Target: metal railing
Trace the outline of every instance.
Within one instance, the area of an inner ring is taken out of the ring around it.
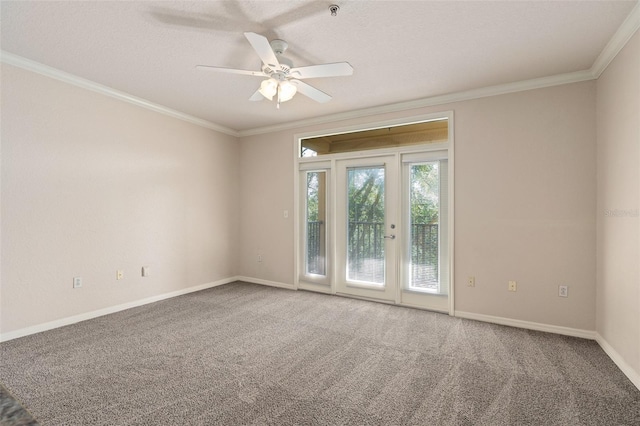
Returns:
[[[348,227],[348,240],[347,244],[348,268],[348,277],[353,280],[384,284],[384,223],[374,222],[349,222]]]
[[[437,289],[439,280],[438,243],[439,239],[438,228],[438,224],[411,224],[411,280],[410,287],[419,288]]]
[[[348,271],[350,279],[375,283],[384,283],[384,224],[379,222],[348,222]],[[439,277],[438,250],[438,224],[411,224],[411,281],[410,286],[416,288],[437,289]],[[307,273],[326,275],[326,261],[324,244],[325,232],[324,221],[307,222]]]
[[[312,222],[307,222],[307,273],[311,274],[324,275],[326,274],[326,254],[324,248],[325,229],[323,221],[316,221]]]

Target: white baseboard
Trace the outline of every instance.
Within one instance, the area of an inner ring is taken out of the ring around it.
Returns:
[[[335,294],[332,290],[331,286],[327,285],[311,283],[300,281],[297,288],[301,290],[306,290],[318,293],[330,295]]]
[[[594,340],[596,340],[596,332],[594,331],[552,325],[500,317],[459,311],[455,311],[454,316],[462,318],[498,324],[520,328],[546,332]]]
[[[232,277],[212,282],[187,288],[146,298],[139,300],[101,309],[61,319],[0,334],[0,342],[3,342],[33,334],[53,329],[95,318],[132,308],[198,291],[218,286],[236,281],[237,277]]]
[[[272,281],[256,278],[244,276],[236,276],[233,281],[241,281],[269,286],[288,289],[294,290],[296,289],[293,284],[289,284],[278,282]]]
[[[640,391],[640,373],[634,370],[602,336],[598,333],[596,333],[596,337],[595,339],[604,351],[618,367]]]

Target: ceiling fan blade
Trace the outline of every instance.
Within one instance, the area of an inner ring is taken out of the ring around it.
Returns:
[[[245,32],[244,34],[264,64],[272,68],[272,69],[279,68],[279,63],[273,50],[267,38],[259,34],[251,32]]]
[[[262,77],[268,76],[264,72],[260,71],[243,70],[221,67],[202,65],[196,65],[197,69],[228,73],[248,75],[259,76],[264,76]]]
[[[259,89],[248,99],[251,101],[260,101],[266,98],[260,93]]]
[[[289,81],[297,86],[297,92],[301,93],[306,96],[320,103],[324,103],[329,101],[333,98],[331,96],[308,84],[298,80],[293,79]]]
[[[333,63],[316,65],[293,68],[290,70],[290,74],[296,78],[300,79],[325,77],[344,76],[348,76],[353,74],[353,68],[348,62],[341,62],[337,63]]]

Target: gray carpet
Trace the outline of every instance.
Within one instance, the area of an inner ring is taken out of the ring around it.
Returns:
[[[0,384],[0,425],[13,426],[37,426],[38,424],[28,412],[20,405],[6,389]]]
[[[244,283],[233,283],[0,344],[0,380],[41,425],[265,425],[640,425],[640,393],[593,341],[464,320],[429,312],[300,291],[296,292]]]

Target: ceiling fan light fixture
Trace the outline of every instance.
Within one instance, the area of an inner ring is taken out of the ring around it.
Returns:
[[[276,106],[293,98],[299,89],[303,95],[319,103],[324,103],[330,101],[332,97],[302,80],[312,78],[346,76],[354,74],[352,66],[346,62],[340,62],[306,66],[294,68],[293,63],[282,55],[287,48],[287,43],[281,40],[274,40],[270,43],[267,38],[259,34],[251,32],[244,32],[245,36],[259,57],[262,63],[261,71],[255,71],[205,65],[197,65],[195,68],[228,73],[256,76],[264,78],[259,87],[249,98],[250,101],[258,101],[265,98],[271,101],[277,95]],[[331,11],[337,13],[339,7],[334,4]]]
[[[285,102],[292,99],[294,95],[295,95],[297,91],[297,86],[292,83],[288,81],[284,81],[279,83],[279,89],[278,93],[280,102]]]
[[[261,83],[259,91],[265,98],[269,100],[273,100],[273,96],[278,92],[278,83],[274,78],[270,78],[265,80]]]

